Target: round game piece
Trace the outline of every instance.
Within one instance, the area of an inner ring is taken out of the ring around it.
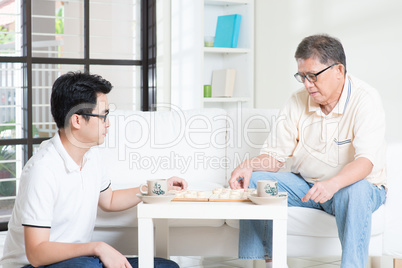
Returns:
[[[193,198],[193,195],[190,193],[185,193],[184,196],[184,198]]]
[[[219,198],[222,199],[228,199],[229,198],[229,194],[227,193],[221,193],[220,195],[219,193]]]
[[[205,197],[205,192],[204,191],[200,191],[198,192],[197,193],[197,197],[201,198]]]

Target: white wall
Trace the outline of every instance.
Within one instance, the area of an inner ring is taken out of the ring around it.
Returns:
[[[402,138],[402,121],[400,117],[402,113],[402,43],[402,1],[398,0],[283,0],[255,0],[256,31],[255,50],[255,108],[280,108],[293,92],[302,86],[292,77],[297,70],[294,53],[299,42],[306,36],[318,33],[325,33],[339,38],[343,44],[346,55],[348,72],[352,74],[374,86],[381,94],[386,114],[388,136]]]
[[[202,84],[203,78],[202,74],[203,36],[199,33],[203,31],[203,5],[201,1],[187,0],[171,0],[171,104],[175,105],[183,109],[189,109],[200,108],[202,104],[197,96],[201,96],[202,88],[198,87]]]

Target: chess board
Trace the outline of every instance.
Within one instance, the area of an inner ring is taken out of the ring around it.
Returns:
[[[248,196],[255,189],[249,189],[248,191],[244,191],[244,189],[235,189],[221,188],[217,188],[212,191],[198,191],[194,190],[174,191],[170,191],[176,194],[176,197],[171,201],[188,201],[195,202],[193,201],[208,202],[251,202]]]

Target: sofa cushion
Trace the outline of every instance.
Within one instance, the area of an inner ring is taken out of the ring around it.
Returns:
[[[288,235],[301,236],[324,237],[338,237],[337,229],[335,219],[335,217],[323,211],[309,208],[295,207],[288,207]],[[371,235],[378,235],[384,233],[385,205],[383,205],[378,210],[373,213]],[[226,222],[230,227],[239,228],[239,224],[238,220],[226,220]]]

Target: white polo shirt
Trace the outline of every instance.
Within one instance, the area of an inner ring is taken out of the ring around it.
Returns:
[[[348,75],[339,101],[330,114],[326,115],[322,112],[319,104],[315,103],[304,88],[294,93],[280,113],[272,130],[261,150],[261,154],[268,154],[284,163],[288,158],[292,158],[291,172],[299,173],[305,180],[312,183],[329,179],[334,176],[347,164],[360,157],[365,157],[373,163],[373,171],[365,178],[370,182],[378,186],[382,185],[386,186],[385,155],[385,116],[380,97],[376,90],[362,81]]]
[[[24,237],[24,226],[30,226],[50,228],[50,241],[73,243],[81,243],[90,242],[95,222],[99,197],[100,193],[108,188],[111,180],[105,177],[105,167],[102,163],[98,148],[92,148],[84,155],[84,162],[82,170],[72,159],[62,145],[59,135],[57,134],[30,159],[24,168],[21,176],[19,189],[11,219],[9,223],[2,261],[3,267],[20,267],[29,264],[25,254]]]

